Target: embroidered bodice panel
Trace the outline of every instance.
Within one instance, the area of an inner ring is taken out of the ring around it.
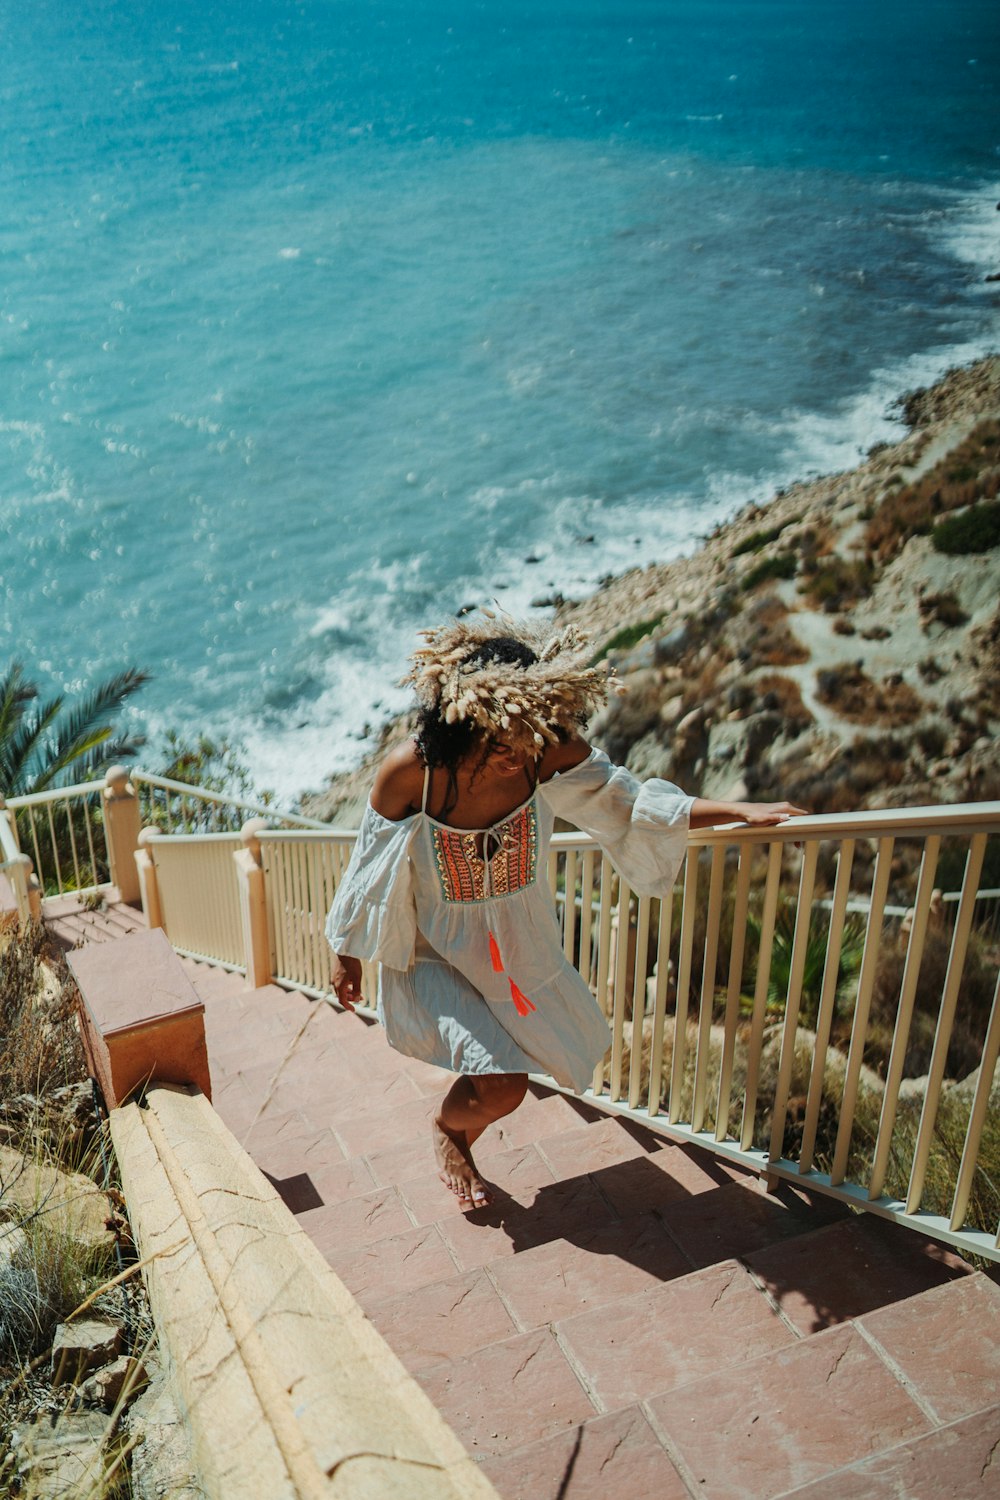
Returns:
[[[538,833],[537,809],[533,800],[487,831],[450,829],[437,824],[431,826],[435,863],[444,899],[450,902],[477,902],[511,894],[533,884],[536,877]],[[478,847],[482,838],[482,855]]]

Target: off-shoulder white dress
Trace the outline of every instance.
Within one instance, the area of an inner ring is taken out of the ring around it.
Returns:
[[[595,749],[585,761],[539,785],[527,802],[489,829],[458,830],[433,819],[424,809],[398,821],[387,820],[368,804],[351,859],[326,922],[326,937],[335,952],[379,963],[378,1010],[390,1045],[404,1053],[462,1074],[546,1072],[565,1086],[583,1091],[611,1042],[607,1023],[586,982],[564,955],[546,873],[547,853],[556,814],[594,836],[634,891],[652,896],[668,895],[684,857],[692,798],[662,779],[642,782]]]

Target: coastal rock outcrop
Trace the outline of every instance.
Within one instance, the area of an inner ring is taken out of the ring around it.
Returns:
[[[612,662],[626,690],[591,728],[595,740],[641,775],[667,776],[698,795],[792,799],[816,811],[985,799],[1000,795],[1000,555],[993,516],[1000,490],[1000,358],[991,356],[900,399],[900,415],[910,430],[898,444],[878,444],[856,468],[780,490],[767,506],[751,505],[714,531],[692,556],[611,577],[587,600],[561,603],[556,614],[590,633],[597,655]],[[325,791],[302,799],[305,812],[355,827],[378,759],[413,726],[405,717],[386,726],[379,747],[356,771],[334,778]],[[964,518],[964,539],[949,539],[948,526]]]

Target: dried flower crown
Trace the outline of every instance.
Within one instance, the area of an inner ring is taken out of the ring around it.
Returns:
[[[463,619],[419,632],[428,643],[412,655],[413,669],[402,681],[413,685],[421,707],[436,711],[446,723],[470,721],[480,729],[501,739],[514,749],[536,757],[546,744],[557,741],[562,733],[579,729],[606,700],[610,684],[608,673],[587,664],[586,638],[571,626],[560,631],[484,611],[479,617]],[[491,660],[476,662],[476,648],[498,637],[506,637],[528,648],[538,659],[529,665]]]

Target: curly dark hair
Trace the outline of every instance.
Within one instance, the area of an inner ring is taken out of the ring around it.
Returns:
[[[458,795],[457,767],[477,745],[481,745],[481,767],[497,743],[484,735],[472,720],[459,720],[448,724],[434,707],[419,709],[414,737],[420,760],[431,770],[440,767],[447,768],[448,778],[444,801],[439,811],[443,816],[454,807]],[[461,663],[479,668],[492,663],[511,664],[526,667],[536,664],[538,657],[527,645],[510,637],[501,635],[488,639],[477,646]]]

